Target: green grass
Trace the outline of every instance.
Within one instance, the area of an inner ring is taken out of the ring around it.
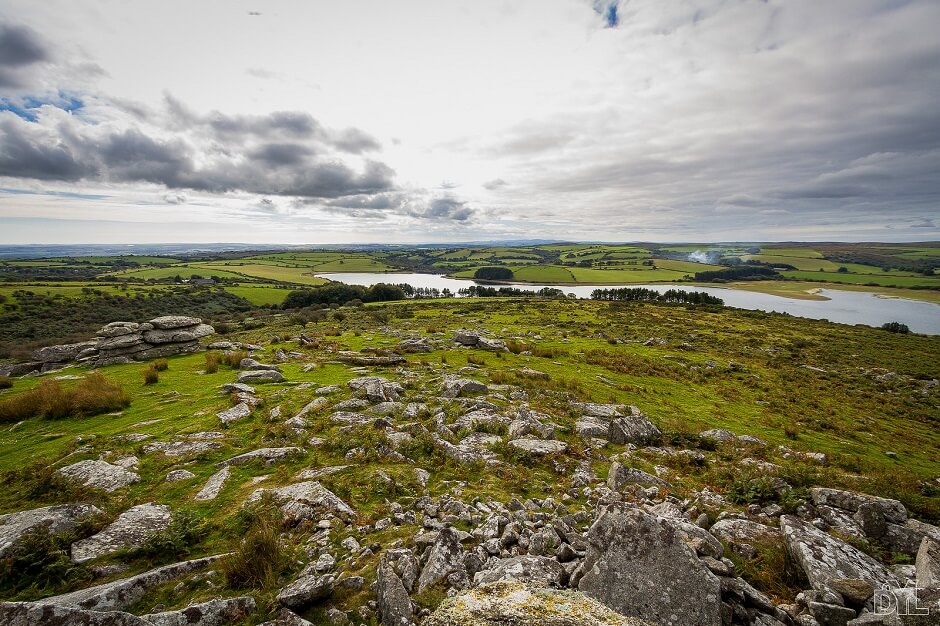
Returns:
[[[191,265],[183,265],[116,272],[111,275],[121,278],[136,280],[159,279],[173,278],[177,276],[186,279],[196,276],[200,276],[204,278],[215,276],[222,278],[241,278],[238,274],[228,271],[223,268],[211,268],[207,266],[193,264]]]
[[[236,276],[254,278],[306,285],[319,285],[328,282],[323,279],[317,278],[312,275],[312,269],[308,267],[287,267],[244,262],[230,262],[223,264],[205,264],[191,266],[199,269],[206,275],[205,273],[223,275],[219,272],[227,272]]]
[[[786,271],[781,273],[784,277],[802,280],[866,285],[901,287],[929,287],[940,288],[940,277],[928,277],[906,276],[897,274],[883,275],[876,275],[829,272]]]
[[[290,290],[270,286],[226,286],[222,288],[232,294],[245,299],[254,304],[259,306],[268,305],[278,305],[282,304]]]

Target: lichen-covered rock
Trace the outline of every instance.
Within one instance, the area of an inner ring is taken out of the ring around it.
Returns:
[[[68,479],[73,480],[85,486],[112,492],[140,481],[140,476],[121,467],[101,460],[86,460],[58,469],[58,473]]]
[[[424,622],[424,626],[520,626],[524,625],[553,626],[652,626],[646,622],[618,614],[609,608],[579,592],[540,588],[513,581],[500,581],[479,586],[445,600],[435,612]]]
[[[324,575],[317,574],[314,568],[308,567],[302,572],[300,576],[280,591],[277,596],[277,600],[280,605],[292,609],[301,609],[309,605],[329,597],[333,592],[335,580],[335,576],[330,574]]]
[[[0,558],[7,556],[19,543],[26,534],[39,528],[46,528],[51,535],[66,532],[72,529],[82,520],[101,513],[99,509],[91,505],[83,504],[70,504],[45,507],[8,514],[0,515]]]
[[[933,587],[940,587],[940,543],[929,538],[925,537],[922,541],[917,554],[915,563],[916,571],[916,578],[917,586],[922,588]]]
[[[699,559],[670,520],[656,517],[631,504],[615,503],[610,505],[593,524],[587,534],[588,550],[584,564],[584,574],[579,583],[580,590],[622,614],[640,618],[664,626],[718,626],[722,625],[721,608],[721,590],[719,580]]]
[[[538,587],[561,588],[567,581],[567,573],[563,565],[554,559],[542,556],[525,555],[523,556],[497,560],[492,566],[475,573],[473,580],[474,585],[478,585],[503,580],[512,580],[531,584]]]
[[[179,469],[168,472],[165,478],[166,482],[174,482],[191,479],[195,477],[195,474],[187,470],[183,469]]]
[[[153,328],[165,330],[202,325],[202,320],[198,318],[174,315],[168,315],[155,318],[149,321]]]
[[[615,460],[611,465],[608,475],[608,479],[607,483],[609,488],[614,491],[620,491],[628,484],[636,484],[645,486],[670,487],[669,483],[642,470],[625,466]]]
[[[40,348],[34,351],[33,356],[33,360],[45,363],[63,363],[71,361],[90,348],[95,348],[97,341],[87,341],[85,342],[48,346]]]
[[[761,545],[769,541],[779,541],[781,534],[778,529],[745,519],[726,518],[717,522],[708,529],[713,535],[725,543],[733,545]]]
[[[281,447],[277,448],[262,448],[241,454],[216,464],[216,467],[223,467],[231,465],[240,465],[250,463],[257,461],[263,461],[266,466],[270,466],[291,456],[302,455],[304,452],[303,448],[297,447]]]
[[[441,384],[442,391],[441,393],[442,397],[453,398],[477,394],[486,393],[488,389],[486,385],[480,382],[471,379],[458,377],[459,376],[446,375]]]
[[[231,473],[230,467],[226,466],[209,478],[203,487],[193,498],[198,501],[205,501],[214,500],[219,494],[222,488],[228,479]]]
[[[907,511],[900,501],[847,491],[825,488],[811,488],[810,494],[814,504],[818,506],[831,506],[851,512],[857,512],[860,506],[867,503],[876,505],[887,522],[902,524],[907,520]]]
[[[459,578],[467,579],[466,569],[463,563],[463,551],[460,545],[459,540],[454,530],[448,527],[444,527],[440,531],[432,547],[426,563],[417,582],[417,594],[454,574]]]
[[[794,516],[786,515],[781,517],[781,528],[788,552],[804,571],[813,589],[824,591],[832,579],[859,579],[867,582],[877,589],[885,585],[892,587],[900,586],[897,577],[881,564],[850,545],[835,538]]]
[[[246,402],[241,402],[235,406],[220,412],[216,414],[222,424],[227,425],[244,418],[248,417],[251,413],[252,409]]]
[[[0,623],[4,626],[152,626],[151,623],[129,613],[117,611],[101,612],[72,607],[49,605],[27,602],[2,602],[0,606]]]
[[[522,438],[510,441],[509,446],[527,454],[539,456],[543,455],[564,453],[568,449],[568,445],[564,442],[555,440],[550,440]]]
[[[71,548],[72,561],[80,563],[122,550],[141,547],[154,535],[167,529],[172,519],[172,512],[169,506],[147,503],[130,508],[100,532],[90,537],[74,543]]]
[[[218,598],[202,603],[190,605],[183,609],[143,615],[142,619],[153,626],[223,626],[241,621],[255,610],[256,604],[254,598],[246,596],[223,599]]]
[[[639,445],[644,445],[656,442],[662,437],[662,433],[649,419],[646,415],[639,411],[636,407],[629,406],[630,416],[612,418],[608,428],[607,439],[616,444],[624,444],[631,443]]]
[[[279,372],[275,370],[248,370],[240,373],[237,379],[237,383],[252,383],[256,384],[273,383],[285,382],[286,378]]]
[[[386,558],[383,558],[377,570],[375,593],[379,618],[383,626],[406,626],[412,623],[413,617],[412,605],[407,591],[402,581]]]
[[[286,513],[292,513],[295,518],[299,508],[309,510],[311,518],[320,513],[329,512],[345,519],[353,518],[356,514],[352,508],[336,495],[316,481],[307,481],[276,488],[263,488],[255,490],[246,501],[253,502],[260,500],[265,494],[269,494],[282,504],[282,511],[286,507]]]

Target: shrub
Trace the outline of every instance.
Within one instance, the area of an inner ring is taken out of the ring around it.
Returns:
[[[37,416],[49,419],[59,419],[69,417],[86,417],[123,409],[130,405],[130,399],[120,386],[107,380],[102,374],[95,372],[87,376],[71,388],[65,388],[57,380],[45,380],[33,389],[0,401],[0,423],[21,420]]]
[[[474,278],[488,280],[511,280],[513,277],[513,272],[509,267],[491,266],[486,267],[481,267],[476,270],[474,274]]]
[[[244,359],[249,357],[249,353],[246,351],[241,350],[237,351],[230,351],[223,354],[222,361],[228,366],[233,369],[239,368],[240,362]]]
[[[240,521],[247,524],[247,529],[235,550],[221,561],[220,568],[224,575],[229,587],[239,589],[268,589],[276,586],[279,575],[286,570],[290,562],[290,556],[279,541],[282,522],[279,509],[267,502],[263,501],[243,512]]]
[[[212,374],[217,373],[219,368],[220,358],[219,354],[214,352],[207,352],[205,355],[205,372],[208,374]]]
[[[166,371],[169,365],[167,359],[161,358],[162,359],[157,359],[152,362],[151,366],[154,370],[159,371]]]
[[[153,536],[140,548],[133,554],[164,560],[176,560],[189,554],[192,546],[204,537],[208,531],[206,523],[191,511],[183,510],[177,510],[173,515],[171,522],[167,529],[159,532]]]
[[[469,354],[467,358],[468,363],[480,366],[485,366],[486,364],[485,358],[473,354]]]
[[[73,563],[67,552],[72,537],[51,535],[46,527],[41,527],[27,533],[6,557],[0,560],[0,592],[5,597],[21,593],[26,590],[30,590],[32,595],[49,595],[44,590],[53,590],[66,585],[71,585],[91,578],[89,571],[83,566]]]
[[[4,376],[0,375],[0,389],[8,389],[12,387],[13,381],[8,376]]]
[[[159,372],[152,367],[147,369],[144,373],[144,385],[150,385],[157,384],[159,381]]]
[[[889,322],[882,325],[880,328],[889,332],[902,334],[906,334],[910,333],[909,327],[905,324],[899,322],[893,321],[895,322]]]
[[[507,348],[514,354],[519,354],[524,351],[528,350],[528,346],[524,343],[515,339],[511,339],[506,342]]]

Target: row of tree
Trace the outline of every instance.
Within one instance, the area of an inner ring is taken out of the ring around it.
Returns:
[[[594,300],[613,301],[648,302],[694,304],[723,305],[724,301],[720,298],[709,294],[705,292],[671,289],[661,293],[655,290],[641,287],[627,288],[595,289],[590,296]]]

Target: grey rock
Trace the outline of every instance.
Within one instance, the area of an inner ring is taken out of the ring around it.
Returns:
[[[462,575],[466,579],[466,571],[463,561],[463,551],[460,545],[459,540],[454,530],[448,527],[443,527],[440,531],[434,543],[431,547],[429,556],[418,580],[416,590],[418,594],[426,589],[446,579],[452,574]]]
[[[82,353],[90,348],[96,348],[97,341],[87,341],[85,342],[48,346],[40,348],[34,351],[33,356],[33,360],[45,363],[65,363],[73,360]]]
[[[476,346],[480,338],[480,334],[472,331],[464,330],[456,330],[453,341],[456,343],[467,346]]]
[[[121,467],[99,460],[86,460],[58,469],[58,473],[68,479],[73,480],[85,486],[112,492],[140,481],[140,476]]]
[[[266,494],[270,494],[282,504],[282,509],[292,504],[300,504],[311,508],[312,512],[329,512],[345,519],[355,518],[356,514],[352,508],[337,496],[316,481],[306,481],[277,488],[263,488],[255,490],[246,501],[253,502],[259,500]]]
[[[151,537],[168,528],[172,519],[172,512],[169,506],[150,503],[135,506],[122,513],[117,519],[95,535],[72,544],[71,549],[71,557],[77,564],[119,551],[142,547]]]
[[[426,353],[431,352],[433,348],[427,339],[410,339],[402,341],[396,348],[396,351],[402,353]]]
[[[165,478],[166,482],[174,482],[191,479],[195,477],[195,474],[187,470],[183,469],[170,471]]]
[[[36,604],[52,605],[79,608],[97,611],[107,611],[122,610],[139,602],[150,589],[188,574],[203,569],[221,558],[225,555],[217,555],[163,566],[132,577],[110,582],[69,593],[45,598]]]
[[[237,379],[238,383],[252,383],[256,384],[273,383],[285,382],[286,378],[280,372],[273,370],[248,370],[240,373]]]
[[[879,507],[886,521],[902,525],[907,519],[907,512],[903,504],[896,500],[882,498],[854,492],[825,488],[811,488],[810,494],[814,504],[818,506],[823,505],[831,506],[855,513],[862,504],[871,503]]]
[[[855,610],[841,606],[819,602],[809,602],[808,607],[813,616],[821,626],[846,626],[850,620],[855,619],[856,615]]]
[[[142,619],[154,626],[224,626],[240,621],[255,610],[256,606],[254,598],[247,596],[242,596],[224,599],[217,598],[203,603],[193,604],[181,610],[163,612],[143,615]]]
[[[769,542],[779,541],[782,537],[779,529],[745,519],[726,518],[715,523],[709,530],[713,535],[726,544],[745,546],[764,545]]]
[[[505,559],[499,559],[491,566],[476,573],[473,580],[474,585],[490,583],[502,580],[511,580],[530,583],[538,587],[546,587],[561,588],[567,580],[567,573],[564,567],[556,560],[543,556],[527,555]]]
[[[216,464],[218,468],[234,465],[240,465],[262,460],[266,466],[269,466],[286,459],[291,456],[302,455],[304,452],[303,448],[297,447],[281,447],[277,448],[262,448],[241,454]]]
[[[225,425],[227,425],[244,418],[248,417],[252,413],[252,408],[245,402],[240,402],[239,404],[226,410],[219,412],[216,414],[220,421]]]
[[[43,528],[47,529],[50,534],[57,534],[67,532],[71,530],[84,519],[102,513],[97,507],[85,504],[69,504],[45,507],[0,515],[0,558],[4,558],[15,549],[26,534],[36,529]]]
[[[926,588],[931,587],[940,587],[940,543],[928,537],[924,537],[918,550],[915,562],[916,572],[916,582],[918,587]]]
[[[552,454],[559,454],[567,451],[568,446],[565,442],[554,440],[530,439],[516,439],[509,442],[509,446],[525,453],[538,456]]]
[[[221,386],[221,388],[224,393],[245,393],[253,395],[256,393],[255,388],[249,385],[240,383],[227,383]]]
[[[189,342],[214,334],[214,329],[211,325],[201,324],[194,327],[179,328],[171,329],[159,329],[149,330],[142,333],[143,339],[148,343],[157,345],[171,343],[182,343]]]
[[[500,339],[494,339],[480,336],[475,347],[484,350],[496,352],[508,352],[508,348],[505,342]]]
[[[606,438],[614,444],[624,444],[631,443],[639,445],[644,445],[658,441],[662,435],[661,431],[649,420],[647,416],[631,405],[631,416],[616,418],[611,420]]]
[[[569,405],[575,409],[580,411],[584,416],[597,418],[601,418],[609,420],[617,417],[624,416],[628,411],[627,405],[617,404],[605,404],[589,403],[573,402]]]
[[[211,451],[221,449],[222,445],[213,441],[191,440],[193,441],[156,442],[145,445],[143,449],[144,453],[150,453],[159,452],[169,457],[176,457],[200,454]]]
[[[485,384],[471,379],[463,378],[451,375],[445,375],[441,385],[442,389],[441,393],[442,397],[453,398],[477,394],[486,393],[488,388]]]
[[[611,465],[608,475],[607,485],[611,490],[620,492],[627,484],[637,484],[647,486],[654,486],[666,488],[670,487],[669,483],[642,470],[637,469],[624,466],[615,460]]]
[[[625,503],[612,503],[591,526],[587,536],[589,546],[579,587],[581,591],[620,613],[663,625],[676,626],[694,624],[702,626],[718,626],[722,624],[719,580],[699,559],[670,521],[647,513],[635,506]]]
[[[27,602],[1,602],[0,607],[0,624],[7,626],[151,626],[150,623],[129,613],[116,611],[100,612],[71,607],[58,606]]]
[[[867,582],[877,589],[885,585],[896,588],[899,583],[895,575],[875,560],[851,546],[821,531],[813,526],[794,516],[785,515],[780,518],[781,528],[788,552],[804,571],[813,589],[825,590],[833,579],[859,579]]]
[[[267,370],[280,372],[280,365],[263,364],[252,358],[246,357],[239,362],[239,368],[243,370],[252,370],[256,371]]]
[[[165,330],[202,325],[202,320],[198,318],[183,316],[169,315],[155,318],[149,321],[153,328]]]
[[[412,605],[407,590],[389,562],[384,557],[377,570],[375,593],[379,618],[383,626],[403,626],[411,623],[413,619]]]
[[[652,626],[648,622],[621,615],[581,593],[568,590],[546,589],[514,581],[501,581],[482,585],[466,591],[444,601],[436,611],[424,622],[424,626],[516,626],[535,624],[542,626]]]
[[[335,359],[340,362],[353,365],[366,366],[374,366],[376,367],[396,365],[408,362],[404,357],[396,355],[382,355],[368,354],[346,351],[341,351],[336,354]]]
[[[282,589],[277,596],[277,600],[280,605],[292,609],[300,609],[329,597],[333,591],[336,576],[329,574],[320,576],[314,573],[302,573],[297,579]]]
[[[230,476],[231,472],[230,467],[226,466],[211,476],[199,492],[193,498],[198,501],[207,501],[214,500],[219,494],[224,485]]]

